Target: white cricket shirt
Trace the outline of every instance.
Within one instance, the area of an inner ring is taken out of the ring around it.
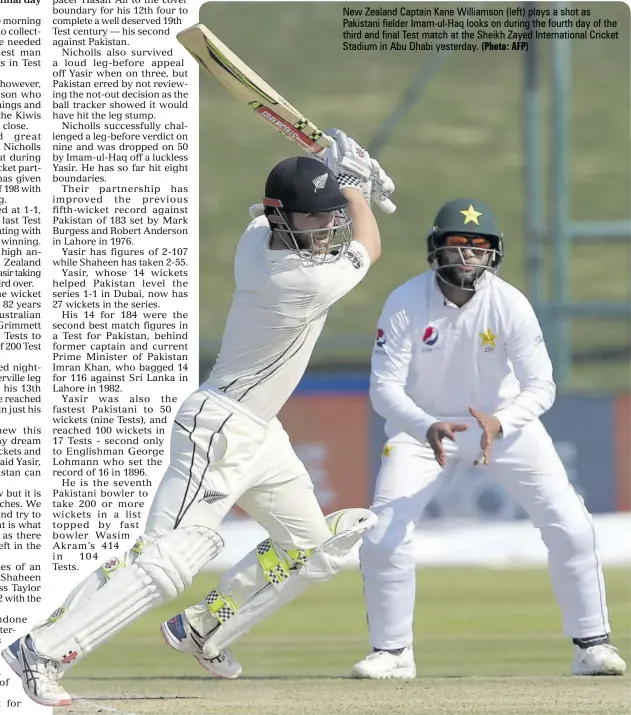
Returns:
[[[267,219],[260,216],[250,223],[240,240],[236,252],[234,270],[236,288],[224,331],[219,356],[205,384],[235,400],[265,420],[274,418],[291,395],[304,373],[315,345],[324,325],[330,306],[346,294],[364,278],[370,266],[369,255],[361,243],[353,241],[345,255],[337,261],[308,266],[301,264],[299,256],[288,250],[269,250],[271,233]]]
[[[403,431],[421,442],[426,442],[427,429],[436,421],[472,422],[469,406],[498,417],[505,437],[552,407],[556,392],[551,365],[540,326],[530,302],[520,291],[496,276],[486,274],[483,285],[463,307],[459,308],[445,298],[440,290],[434,271],[428,271],[409,280],[391,293],[382,311],[372,356],[370,395],[374,410],[386,419],[386,433],[389,438]]]

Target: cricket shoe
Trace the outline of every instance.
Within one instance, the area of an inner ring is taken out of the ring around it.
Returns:
[[[394,679],[411,680],[416,677],[416,668],[412,648],[404,648],[399,655],[383,650],[377,650],[370,653],[362,660],[356,663],[351,672],[351,678],[370,679]]]
[[[190,624],[184,614],[179,614],[169,620],[162,623],[160,629],[166,644],[179,652],[192,654],[204,669],[216,677],[226,679],[237,679],[242,671],[242,666],[232,655],[229,649],[224,649],[214,658],[210,659],[204,656],[203,649],[203,639]]]
[[[16,674],[21,678],[22,676],[22,667],[17,655],[19,648],[19,639],[3,649],[1,654],[5,660]],[[51,625],[65,615],[66,609],[61,608],[56,610],[50,618],[43,622],[37,624],[32,627],[30,632],[31,634],[49,625]],[[60,669],[59,676],[60,680],[64,674],[64,670]]]
[[[22,679],[23,671],[22,666],[17,655],[19,647],[19,640],[17,640],[2,650],[2,656],[16,674]],[[59,676],[60,680],[64,674],[63,670],[60,669]]]
[[[19,639],[3,650],[1,655],[17,675],[21,677],[23,687],[26,693],[32,700],[41,705],[54,707],[70,705],[72,701],[71,697],[58,683],[60,676],[60,665],[54,661],[41,656],[35,651],[30,635]]]
[[[572,675],[586,676],[609,675],[615,676],[624,674],[626,670],[626,663],[620,656],[615,647],[608,643],[604,643],[584,648],[575,645],[574,657],[572,665]]]
[[[11,668],[19,677],[21,680],[23,672],[22,666],[18,657],[19,647],[19,639],[18,639],[2,650],[1,655]]]

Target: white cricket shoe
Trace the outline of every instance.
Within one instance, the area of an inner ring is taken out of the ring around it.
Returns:
[[[416,668],[414,660],[413,648],[405,648],[400,655],[395,655],[386,651],[374,651],[368,654],[365,659],[355,664],[351,672],[351,678],[374,679],[396,679],[411,680],[416,677]]]
[[[3,650],[1,655],[17,675],[21,677],[23,687],[27,695],[34,701],[39,704],[52,707],[70,705],[72,700],[69,694],[59,685],[60,669],[59,664],[52,660],[40,656],[34,649],[30,635],[19,639]]]
[[[575,645],[574,657],[572,665],[572,675],[596,676],[597,675],[623,675],[626,670],[626,663],[620,656],[615,647],[607,643],[592,646],[582,649],[579,646]]]
[[[172,648],[180,652],[192,654],[204,669],[216,677],[226,679],[237,679],[242,671],[242,666],[232,655],[229,649],[222,650],[217,657],[210,659],[205,657],[203,653],[203,643],[201,638],[191,626],[184,614],[179,614],[168,621],[162,623],[160,629],[166,644]]]

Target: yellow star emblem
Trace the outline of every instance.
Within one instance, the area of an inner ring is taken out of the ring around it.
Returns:
[[[467,210],[461,210],[460,213],[465,216],[464,225],[469,224],[467,223],[472,222],[479,226],[478,216],[484,215],[482,213],[477,211],[471,203]]]
[[[487,345],[493,348],[497,347],[496,346],[496,341],[499,335],[494,334],[490,328],[486,328],[488,329],[484,332],[479,334],[481,341],[481,345],[483,346]]]
[[[392,447],[388,444],[386,444],[383,449],[382,454],[383,457],[389,457],[391,453],[392,449]]]

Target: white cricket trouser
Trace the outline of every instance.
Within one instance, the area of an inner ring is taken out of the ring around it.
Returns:
[[[184,401],[174,421],[171,434],[170,463],[154,497],[144,532],[148,540],[159,538],[186,521],[195,511],[196,519],[218,532],[221,521],[236,503],[259,523],[280,546],[287,549],[309,549],[320,545],[330,537],[330,531],[314,493],[314,487],[305,467],[292,448],[287,434],[277,418],[267,424],[233,401],[203,387]]]
[[[571,638],[585,638],[610,632],[602,569],[597,552],[592,521],[582,499],[572,487],[551,439],[538,419],[517,434],[494,442],[491,463],[486,468],[511,498],[524,509],[540,532],[549,554],[549,568],[553,589],[562,612],[563,632]],[[378,516],[378,523],[365,535],[360,553],[371,645],[375,648],[394,649],[411,646],[413,641],[413,612],[415,600],[415,566],[412,539],[416,523],[437,490],[442,476],[463,461],[471,465],[480,452],[480,429],[474,423],[466,432],[456,434],[456,444],[444,439],[448,463],[444,473],[430,449],[403,433],[388,440],[377,481],[373,507]]]
[[[75,629],[77,618],[81,618],[90,599],[97,599],[121,572],[119,567],[142,561],[149,543],[162,541],[180,527],[207,526],[216,533],[228,511],[237,503],[267,530],[271,539],[284,550],[308,550],[321,545],[331,537],[331,532],[315,496],[312,482],[304,466],[291,447],[288,436],[277,419],[266,424],[235,403],[202,387],[183,402],[171,428],[170,463],[160,483],[151,507],[143,536],[144,547],[137,545],[121,557],[112,559],[85,578],[67,597],[62,608],[55,611],[48,622],[42,624],[34,636],[44,652],[54,653],[59,646],[56,630],[65,629],[64,637],[76,636]],[[98,641],[81,620],[78,630],[83,655],[97,646]],[[140,600],[146,595],[141,584],[131,584],[133,598]],[[125,623],[116,616],[108,626],[112,634]],[[192,540],[183,548],[193,554],[200,545]],[[235,575],[236,582],[241,574],[233,569],[224,576],[224,581]],[[77,661],[62,661],[64,670]]]

